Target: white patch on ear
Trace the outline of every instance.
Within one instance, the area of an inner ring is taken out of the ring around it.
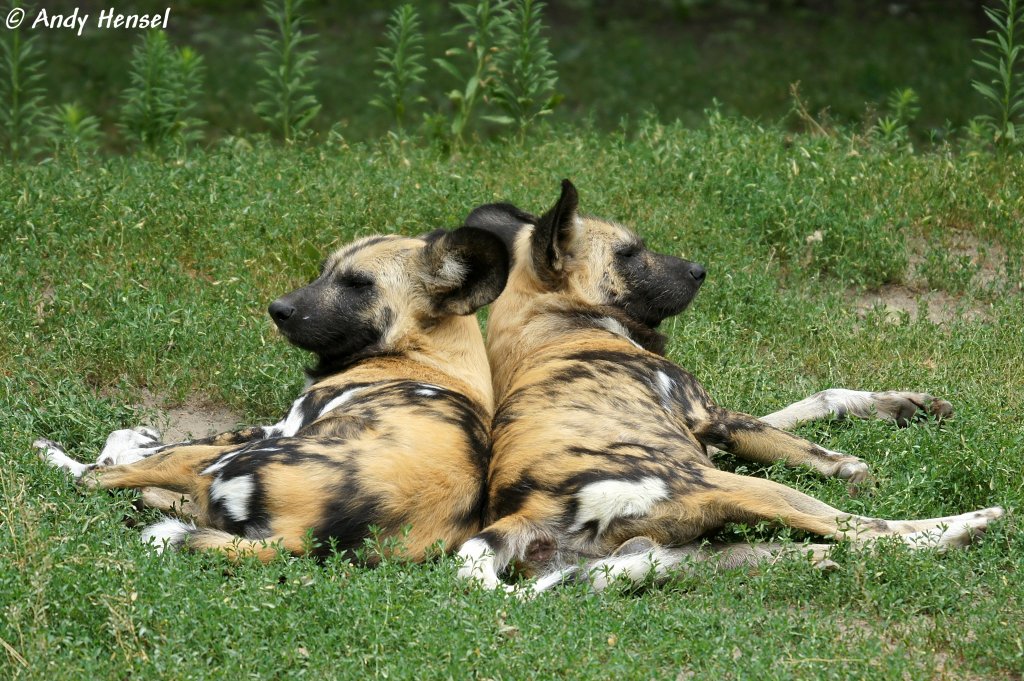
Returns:
[[[578,507],[576,522],[571,531],[579,531],[589,522],[598,521],[598,536],[616,519],[622,517],[641,517],[647,514],[657,502],[668,498],[668,490],[664,481],[657,477],[648,477],[636,481],[608,480],[592,483],[583,487],[577,495]]]
[[[216,479],[210,486],[210,500],[222,502],[228,515],[237,522],[245,522],[249,517],[249,503],[255,487],[252,474],[235,477],[225,480],[221,478]]]
[[[454,255],[449,253],[444,258],[441,266],[436,275],[438,279],[448,285],[454,286],[460,284],[464,279],[466,275],[466,266],[464,262]]]

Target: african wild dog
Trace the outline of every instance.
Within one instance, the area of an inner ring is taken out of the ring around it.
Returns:
[[[650,251],[633,232],[615,223],[578,215],[576,188],[564,180],[560,200],[539,219],[506,203],[478,207],[465,222],[497,233],[509,247],[513,260],[506,288],[492,306],[488,323],[488,351],[494,378],[496,404],[485,529],[460,549],[460,575],[493,589],[502,586],[499,576],[512,560],[529,572],[549,575],[533,586],[540,591],[574,573],[599,588],[618,573],[638,580],[653,570],[659,575],[688,558],[716,557],[725,565],[754,562],[784,551],[784,545],[701,545],[699,539],[728,522],[778,521],[809,532],[862,543],[891,534],[913,547],[961,545],[1003,512],[998,507],[958,516],[914,521],[890,521],[847,514],[784,485],[716,469],[707,452],[714,446],[754,461],[807,465],[826,475],[857,481],[868,473],[861,459],[824,449],[754,418],[718,407],[694,377],[662,356],[665,340],[655,329],[664,318],[680,313],[697,293],[706,272],[700,265]],[[834,412],[870,413],[872,407],[890,410],[884,416],[907,419],[916,398],[923,408],[943,412],[943,404],[921,394],[872,394],[838,391],[810,399],[772,416],[781,425]],[[819,564],[826,560],[831,545],[820,544],[804,547]],[[573,567],[592,558],[591,570]]]
[[[279,423],[170,446],[160,445],[155,433],[144,428],[114,432],[100,457],[119,465],[83,465],[69,458],[59,446],[46,440],[36,442],[48,462],[69,470],[84,483],[104,488],[161,488],[174,494],[155,493],[148,498],[158,506],[194,515],[192,524],[171,518],[146,529],[144,538],[161,546],[217,550],[234,557],[248,553],[266,561],[277,555],[277,545],[292,554],[350,552],[363,546],[374,525],[382,538],[399,537],[402,557],[418,560],[438,541],[453,550],[480,529],[489,446],[488,427],[493,410],[491,379],[481,333],[473,312],[499,295],[508,273],[508,255],[501,241],[486,231],[466,227],[450,232],[439,230],[421,238],[390,236],[364,238],[329,256],[315,281],[272,302],[268,311],[283,335],[296,346],[314,352],[319,363],[309,371],[312,382]],[[184,507],[169,508],[184,493],[192,498]]]

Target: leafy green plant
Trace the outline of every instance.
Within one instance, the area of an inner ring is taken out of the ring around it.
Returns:
[[[202,128],[205,123],[194,114],[203,91],[203,85],[205,74],[205,67],[202,56],[186,45],[177,51],[176,77],[175,86],[178,104],[178,134],[183,142],[188,143],[199,141],[202,137]]]
[[[887,100],[888,114],[879,118],[875,125],[874,130],[881,140],[894,146],[909,143],[909,128],[920,112],[919,97],[913,89],[909,88],[897,88],[891,92]]]
[[[559,99],[555,89],[557,82],[554,59],[549,48],[547,38],[542,35],[544,3],[539,0],[512,0],[508,13],[510,18],[499,26],[499,51],[496,58],[498,75],[492,88],[492,97],[495,103],[506,112],[507,116],[484,116],[485,119],[504,124],[515,124],[522,136],[526,129],[537,117],[551,114]]]
[[[8,37],[0,42],[3,60],[0,76],[0,122],[2,126],[0,140],[11,158],[16,160],[30,157],[38,151],[37,139],[38,125],[44,113],[43,103],[44,91],[41,85],[43,61],[38,54],[37,45],[38,36],[24,38],[20,28],[6,31]],[[19,6],[16,2],[12,11]]]
[[[44,135],[57,156],[65,152],[73,154],[92,153],[98,149],[101,136],[99,118],[89,115],[79,103],[66,103],[57,106],[47,113],[44,125]]]
[[[201,95],[204,70],[201,57],[190,48],[175,49],[169,42],[165,33],[159,30],[153,30],[143,35],[141,42],[134,48],[130,68],[130,86],[124,91],[120,126],[127,138],[133,142],[151,149],[161,148],[171,143],[187,143],[200,138],[201,121],[191,115]]]
[[[300,13],[304,0],[265,0],[263,8],[274,24],[277,31],[262,29],[255,36],[264,49],[257,60],[266,75],[257,85],[262,97],[254,106],[255,112],[283,139],[289,141],[306,128],[320,111],[321,106],[314,93],[315,81],[311,72],[317,53],[307,45],[316,38],[314,34],[305,34],[301,28],[309,21]]]
[[[476,5],[455,2],[452,6],[463,19],[447,35],[465,35],[466,47],[454,47],[447,50],[444,58],[435,58],[435,62],[464,86],[450,91],[448,97],[455,109],[448,129],[456,147],[462,143],[465,132],[471,121],[477,104],[486,94],[492,84],[495,73],[494,55],[497,50],[497,42],[503,26],[509,21],[508,0],[479,0]],[[450,58],[454,57],[466,62],[462,72]]]
[[[423,40],[418,13],[412,5],[406,4],[396,8],[390,19],[386,32],[388,44],[377,49],[377,61],[383,66],[373,72],[379,79],[381,94],[373,98],[370,103],[390,113],[395,121],[398,136],[402,137],[405,118],[410,104],[427,101],[422,96],[416,97],[412,94],[415,87],[423,82],[422,74],[426,69],[422,62],[424,57]]]
[[[1024,21],[1024,7],[1016,0],[1001,0],[998,7],[984,7],[984,12],[995,27],[986,32],[989,37],[974,39],[983,47],[980,58],[973,61],[977,66],[993,74],[990,82],[972,81],[972,86],[990,105],[996,115],[985,115],[979,118],[990,126],[993,142],[1009,144],[1017,143],[1024,132],[1024,124],[1017,122],[1024,108],[1024,76],[1016,72],[1021,52],[1018,33]]]

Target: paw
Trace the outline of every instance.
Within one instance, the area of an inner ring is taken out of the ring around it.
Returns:
[[[55,442],[44,438],[39,438],[33,442],[33,447],[38,450],[38,454],[42,460],[52,466],[70,472],[75,478],[79,478],[87,471],[89,467],[74,460],[65,452],[62,446]]]
[[[156,430],[145,426],[141,426],[133,429],[125,429],[113,431],[108,437],[104,446],[95,463],[100,466],[107,466],[131,463],[139,460],[152,453],[154,449],[160,446],[160,433]]]
[[[850,460],[846,461],[839,465],[834,475],[839,478],[847,481],[851,483],[860,483],[867,479],[869,475],[869,468],[866,462],[859,459],[853,458]]]
[[[875,408],[879,418],[893,420],[900,427],[907,427],[910,423],[926,420],[930,415],[940,421],[953,415],[954,410],[951,404],[947,401],[925,393],[903,392],[892,391],[874,394],[875,400]]]
[[[976,537],[984,533],[990,524],[1004,515],[1004,510],[1000,507],[994,507],[945,519],[934,527],[901,536],[901,540],[913,549],[935,549],[941,551],[969,546]]]
[[[637,536],[625,541],[610,554],[613,557],[650,553],[660,546],[651,539],[645,536]]]

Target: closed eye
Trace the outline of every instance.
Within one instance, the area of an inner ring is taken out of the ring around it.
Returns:
[[[365,275],[356,273],[350,273],[345,275],[341,279],[341,284],[347,287],[358,289],[367,288],[373,285],[374,281],[369,277]]]
[[[620,247],[615,252],[616,256],[626,258],[631,258],[637,256],[642,251],[642,244],[632,243]]]

